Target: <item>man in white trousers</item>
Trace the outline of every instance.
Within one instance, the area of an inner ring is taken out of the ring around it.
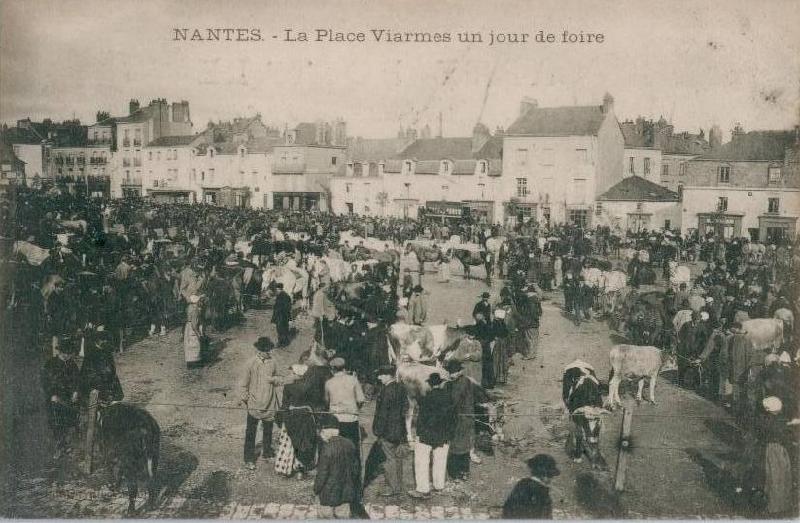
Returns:
[[[455,411],[450,391],[438,373],[434,373],[429,376],[427,381],[432,389],[420,400],[417,424],[417,434],[418,440],[414,444],[414,463],[416,488],[408,492],[411,497],[422,499],[430,497],[431,493],[431,483],[435,492],[444,489],[445,483],[448,451],[454,428],[456,424]]]

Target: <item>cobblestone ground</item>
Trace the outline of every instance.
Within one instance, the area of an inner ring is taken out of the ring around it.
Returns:
[[[592,320],[576,326],[561,312],[562,294],[546,292],[538,355],[533,361],[515,361],[508,384],[495,393],[513,404],[507,411],[506,439],[495,446],[493,455],[482,455],[482,464],[473,464],[469,481],[451,484],[427,502],[381,498],[382,477],[365,490],[365,506],[373,519],[486,519],[498,516],[501,504],[516,481],[525,476],[524,460],[538,452],[553,454],[562,472],[552,483],[556,518],[738,517],[736,500],[729,497],[732,488],[732,460],[737,448],[736,433],[725,413],[695,393],[674,387],[663,375],[657,388],[658,404],[636,407],[633,425],[634,443],[625,492],[615,496],[612,487],[621,417],[620,410],[606,418],[603,430],[603,451],[612,472],[601,472],[567,460],[563,448],[568,426],[562,412],[560,377],[566,364],[578,357],[593,364],[602,378],[608,375],[608,349],[619,341],[602,321]],[[162,427],[159,507],[151,511],[139,510],[136,517],[198,517],[236,519],[283,518],[313,518],[315,513],[311,479],[286,479],[275,474],[272,461],[259,460],[255,472],[241,466],[245,413],[236,407],[236,383],[246,361],[253,353],[252,344],[260,334],[275,335],[267,310],[252,310],[241,324],[215,336],[214,361],[204,368],[191,371],[184,369],[180,329],[172,329],[166,337],[146,338],[118,357],[118,367],[127,400],[145,405]],[[125,494],[108,489],[108,473],[101,467],[92,475],[83,474],[80,450],[75,455],[59,462],[19,470],[19,476],[5,487],[5,515],[19,517],[123,517],[127,504]],[[430,293],[430,323],[469,321],[472,306],[487,286],[481,279],[465,281],[456,266],[450,283],[437,283],[435,273],[426,274],[422,283]],[[311,341],[310,322],[302,314],[297,321],[298,333],[290,347],[274,352],[281,375]],[[374,440],[371,435],[372,401],[364,407],[362,422],[367,435],[361,446],[364,457]],[[414,485],[409,463],[404,477],[409,490]],[[49,450],[47,438],[37,438],[30,443]],[[145,500],[141,493],[136,506],[143,507]],[[499,286],[489,288],[496,297]],[[472,276],[483,276],[479,269]]]

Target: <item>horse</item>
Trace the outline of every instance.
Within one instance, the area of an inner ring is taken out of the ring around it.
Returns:
[[[301,298],[301,307],[304,311],[308,309],[309,287],[309,275],[307,271],[296,266],[291,261],[284,266],[272,266],[265,271],[262,278],[262,290],[273,290],[276,283],[282,283],[284,291],[294,299]]]
[[[405,248],[404,255],[408,256],[409,254],[414,253],[419,263],[419,273],[424,274],[424,262],[443,262],[444,255],[439,247],[435,245],[431,246],[427,246],[417,243],[409,242]]]
[[[470,270],[472,266],[478,266],[482,265],[485,267],[487,278],[488,279],[492,271],[492,262],[491,253],[487,251],[472,251],[465,249],[450,248],[446,253],[446,257],[455,257],[462,264],[465,278],[470,279],[471,277]]]

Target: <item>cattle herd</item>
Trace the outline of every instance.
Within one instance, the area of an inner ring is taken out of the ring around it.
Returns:
[[[761,400],[778,385],[763,380],[773,372],[763,357],[771,355],[791,382],[797,384],[797,332],[799,256],[791,244],[766,246],[740,239],[685,236],[670,232],[622,235],[602,228],[587,232],[572,226],[499,228],[463,224],[457,236],[440,237],[436,225],[421,221],[218,208],[206,205],[158,204],[137,199],[110,201],[87,200],[56,192],[24,191],[3,201],[4,225],[1,259],[5,271],[12,271],[5,304],[12,319],[30,327],[19,343],[32,349],[45,346],[48,352],[76,338],[82,343],[101,332],[115,349],[123,350],[137,339],[184,321],[185,297],[180,296],[180,273],[190,265],[204,275],[204,321],[222,331],[235,323],[247,309],[268,306],[280,284],[301,313],[310,309],[312,298],[321,288],[336,310],[335,318],[325,318],[319,340],[329,350],[320,360],[343,355],[361,381],[370,381],[378,367],[393,362],[411,401],[407,416],[408,434],[413,434],[413,413],[419,399],[428,392],[427,377],[435,372],[447,377],[442,365],[449,360],[467,362],[481,359],[482,345],[473,332],[460,326],[411,324],[396,319],[406,303],[400,298],[401,259],[414,260],[420,280],[427,266],[459,261],[466,279],[477,266],[488,281],[499,278],[511,289],[534,284],[545,290],[567,289],[566,280],[576,280],[576,292],[567,301],[581,302],[626,342],[614,345],[609,354],[611,373],[607,381],[598,376],[592,364],[577,359],[563,371],[563,401],[573,423],[566,451],[576,462],[586,456],[594,467],[607,468],[599,449],[602,417],[621,403],[620,386],[625,379],[638,382],[637,400],[642,400],[644,384],[649,381],[648,400],[656,403],[656,383],[665,368],[678,367],[680,383],[700,389],[709,383],[697,374],[714,375],[720,391],[732,388],[742,422],[754,423]],[[151,502],[155,502],[160,432],[157,422],[142,408],[122,402],[101,407],[97,436],[103,454],[128,484],[132,511],[139,479],[146,479]],[[798,418],[796,388],[788,387],[789,397],[781,397],[787,420]],[[711,347],[720,338],[730,345]]]

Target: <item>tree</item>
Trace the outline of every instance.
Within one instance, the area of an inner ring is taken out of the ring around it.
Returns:
[[[377,193],[375,199],[376,203],[380,206],[381,210],[381,215],[385,215],[385,207],[388,202],[389,195],[386,191],[382,191]]]
[[[103,122],[110,119],[111,117],[110,113],[108,111],[104,111],[100,110],[102,111],[97,111],[96,116],[96,122]]]

